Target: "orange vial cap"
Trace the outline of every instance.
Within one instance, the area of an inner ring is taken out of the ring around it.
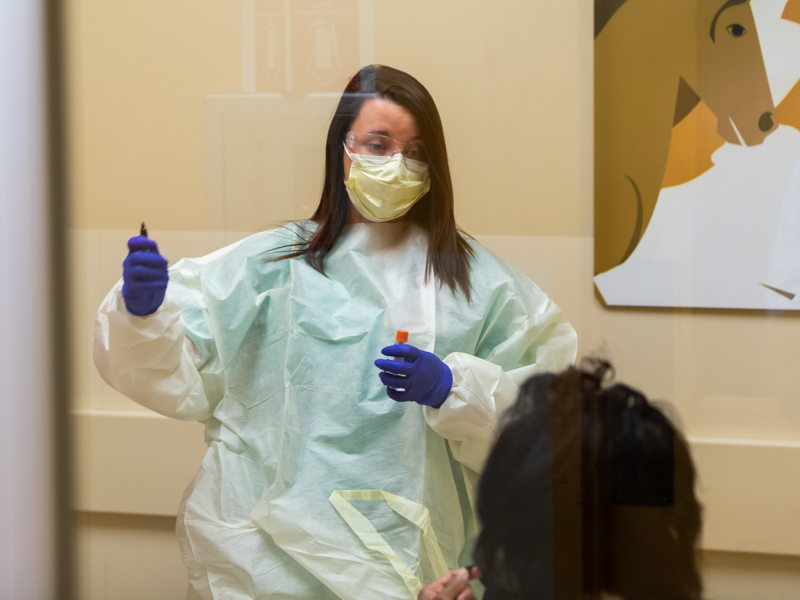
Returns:
[[[396,336],[396,342],[399,343],[406,343],[408,340],[408,332],[403,330],[398,330]]]

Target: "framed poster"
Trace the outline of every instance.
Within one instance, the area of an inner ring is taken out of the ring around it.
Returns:
[[[608,306],[633,306],[800,310],[800,0],[676,0],[668,3],[645,0],[595,0],[595,280],[596,295]]]

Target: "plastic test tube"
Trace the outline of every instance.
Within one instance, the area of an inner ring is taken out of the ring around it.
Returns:
[[[395,343],[396,345],[401,344],[406,344],[408,340],[408,332],[404,330],[397,330]],[[403,358],[395,357],[394,360],[405,362]]]

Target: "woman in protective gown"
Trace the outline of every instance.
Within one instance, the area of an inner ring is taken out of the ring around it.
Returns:
[[[183,559],[189,571],[189,599],[414,599],[423,585],[469,562],[475,531],[473,487],[491,444],[499,413],[516,399],[518,384],[536,372],[561,370],[575,361],[576,334],[558,307],[533,282],[455,227],[453,195],[440,117],[427,90],[411,76],[385,66],[366,67],[350,81],[333,118],[327,140],[325,182],[319,207],[312,219],[254,235],[202,258],[181,260],[168,270],[154,240],[133,237],[121,280],[106,297],[97,314],[94,361],[106,382],[136,401],[168,417],[204,422],[208,453],[183,498],[176,526]],[[409,331],[408,345],[389,347],[398,328]],[[406,361],[378,360],[383,353]]]

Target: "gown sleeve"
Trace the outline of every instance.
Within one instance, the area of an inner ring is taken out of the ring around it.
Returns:
[[[577,351],[577,335],[559,307],[532,282],[517,272],[513,272],[513,279],[501,285],[484,317],[484,324],[474,354],[455,352],[445,357],[444,362],[452,369],[453,386],[447,399],[439,409],[425,408],[426,420],[431,428],[449,441],[454,458],[475,473],[480,473],[493,443],[498,419],[505,409],[515,402],[522,382],[536,373],[561,371],[574,363]]]
[[[140,318],[127,312],[121,292],[122,281],[118,282],[105,298],[97,313],[94,338],[94,359],[101,376],[108,384],[138,403],[163,415],[177,419],[205,421],[211,417],[213,409],[224,394],[224,373],[217,355],[215,344],[206,320],[199,278],[190,271],[179,269],[180,263],[170,270],[170,280],[164,302],[154,314]],[[187,319],[191,325],[187,329]]]
[[[94,361],[103,379],[114,388],[135,401],[163,415],[177,419],[205,421],[211,418],[216,407],[225,395],[227,379],[225,356],[235,357],[252,320],[257,317],[259,291],[252,286],[253,268],[266,286],[275,285],[289,268],[288,261],[265,263],[265,253],[289,247],[308,232],[295,227],[257,233],[200,258],[184,258],[169,269],[169,281],[164,302],[155,313],[142,318],[128,313],[121,293],[122,281],[118,282],[102,303],[97,314],[94,339]]]

